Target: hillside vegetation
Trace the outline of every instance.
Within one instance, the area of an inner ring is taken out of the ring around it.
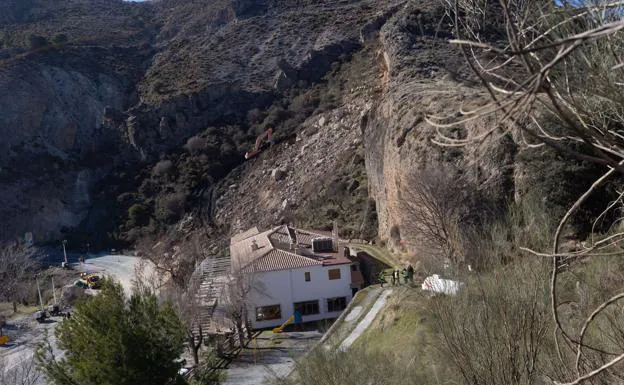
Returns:
[[[347,353],[318,349],[300,363],[291,379],[277,379],[277,383],[318,384],[349,384],[368,383],[391,384],[614,384],[622,382],[623,340],[621,313],[622,251],[621,194],[608,191],[621,185],[623,153],[619,137],[624,129],[621,112],[624,100],[615,87],[614,71],[621,75],[621,9],[602,4],[568,8],[530,2],[502,1],[499,6],[475,2],[455,2],[448,10],[455,15],[455,34],[468,62],[483,87],[483,93],[475,93],[471,99],[424,117],[402,115],[426,131],[428,125],[436,130],[426,140],[414,143],[426,161],[400,163],[414,167],[407,172],[389,168],[385,163],[402,152],[376,143],[397,137],[380,133],[381,125],[373,127],[369,144],[381,153],[372,166],[385,177],[372,176],[387,210],[380,219],[380,230],[389,236],[390,248],[421,264],[423,274],[437,273],[465,284],[457,295],[434,295],[416,288],[399,288],[373,325]],[[483,191],[483,184],[506,188],[502,180],[513,181],[514,202],[500,198],[508,194],[504,189]],[[461,158],[485,145],[488,153],[467,164]],[[394,195],[387,192],[389,178],[403,185]],[[387,117],[392,115],[382,109],[378,111]]]

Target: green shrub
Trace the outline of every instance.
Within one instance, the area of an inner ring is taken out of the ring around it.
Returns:
[[[134,203],[128,210],[128,224],[133,227],[136,226],[143,226],[147,224],[149,220],[150,213],[148,208],[140,203]]]
[[[153,169],[153,173],[158,176],[165,175],[169,175],[173,173],[175,168],[173,162],[170,160],[162,160],[155,165]]]
[[[68,42],[68,37],[66,34],[62,33],[57,33],[52,37],[51,42],[58,46],[63,45]]]
[[[44,47],[48,45],[48,42],[46,38],[42,36],[32,34],[28,36],[27,42],[27,46],[31,49],[38,49]]]

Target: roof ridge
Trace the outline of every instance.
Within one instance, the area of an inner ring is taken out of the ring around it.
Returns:
[[[296,266],[277,268],[272,268],[267,270],[260,268],[259,272],[260,271],[276,271],[315,265],[323,265],[323,263],[313,258],[309,258],[305,256],[296,254],[282,249],[275,248],[251,261],[241,269],[248,269],[255,265],[258,265],[262,263],[264,259],[269,257],[272,252],[287,254],[287,257],[290,258],[294,257],[300,261],[305,261],[306,264],[302,266]]]
[[[271,238],[272,235],[276,233],[279,229],[283,227],[287,227],[287,225],[279,225],[270,230],[266,231],[268,232],[267,237],[272,248],[276,248],[274,244],[273,245],[273,241]]]
[[[274,250],[278,250],[276,248],[271,245],[271,248],[270,248],[266,251],[258,256],[258,257],[252,259],[246,263],[242,265],[239,269],[239,270],[243,270],[248,268],[249,266],[254,264],[261,259],[265,257],[271,252]]]

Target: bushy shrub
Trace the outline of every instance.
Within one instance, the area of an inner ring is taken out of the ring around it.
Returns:
[[[248,122],[252,125],[256,125],[260,123],[266,118],[266,114],[264,111],[257,108],[253,108],[255,109],[250,110],[247,115]]]
[[[133,204],[128,210],[128,224],[133,227],[136,226],[142,226],[147,224],[149,220],[149,209],[145,206],[138,203]]]
[[[154,166],[153,170],[153,174],[159,176],[172,174],[174,170],[174,165],[172,161],[170,160],[161,160]]]
[[[52,37],[51,42],[58,46],[65,44],[68,40],[68,36],[66,34],[62,33],[57,33]]]
[[[195,154],[202,151],[206,149],[207,144],[205,139],[198,136],[193,136],[187,140],[185,147],[191,154]]]
[[[44,47],[48,45],[48,42],[46,38],[42,36],[38,35],[30,34],[32,35],[29,35],[27,40],[27,44],[30,49],[38,49]]]
[[[187,198],[186,194],[180,192],[178,193],[170,194],[159,198],[156,202],[156,218],[163,223],[172,224],[181,219],[185,211]]]

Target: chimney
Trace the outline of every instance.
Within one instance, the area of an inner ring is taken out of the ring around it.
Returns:
[[[333,222],[332,236],[333,240],[333,246],[334,250],[332,251],[337,252],[338,250],[338,243],[339,239],[338,232],[338,227],[337,222],[335,219]]]
[[[251,245],[251,251],[254,252],[258,250],[259,248],[255,239],[253,239]]]

